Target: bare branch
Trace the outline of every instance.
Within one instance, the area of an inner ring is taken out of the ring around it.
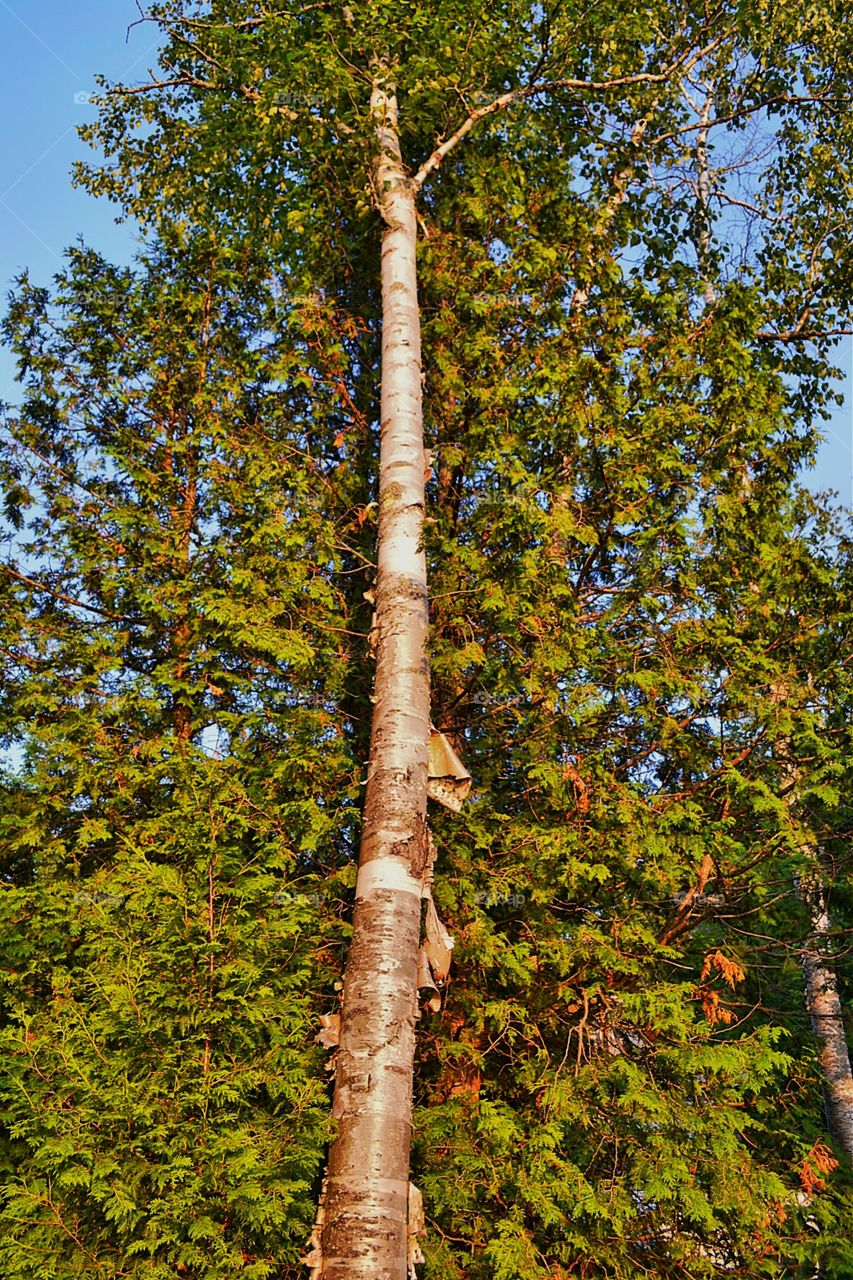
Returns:
[[[781,105],[804,105],[820,103],[838,105],[849,105],[853,99],[841,97],[814,95],[775,94],[749,106],[736,109],[727,114],[716,116],[708,122],[708,127],[714,127],[744,119],[772,106]],[[701,130],[706,127],[700,120],[659,135],[651,140],[651,145],[655,146],[690,133]]]
[[[849,336],[853,335],[853,328],[814,329],[799,328],[798,324],[791,330],[778,332],[763,330],[756,332],[755,337],[763,341],[776,341],[786,343],[801,341],[815,341],[823,339]]]
[[[600,211],[593,232],[592,241],[600,240],[613,222],[620,208],[627,198],[629,185],[654,106],[648,113],[635,123],[630,140],[631,152],[630,157],[616,172],[613,177],[613,190]],[[574,291],[570,304],[570,312],[581,313],[589,302],[590,287],[588,283],[578,284]]]
[[[132,625],[143,625],[140,620],[113,613],[98,606],[79,600],[57,591],[47,585],[22,574],[6,563],[0,563],[0,568],[18,581],[73,607],[83,609],[97,614],[110,620],[128,623]]]
[[[744,200],[738,199],[721,190],[714,191],[714,198],[720,202],[743,209],[771,222],[777,222],[781,220],[781,215],[772,214],[767,210],[763,210],[757,206]]]
[[[582,92],[601,92],[638,85],[652,85],[665,83],[672,80],[676,73],[691,69],[701,59],[718,47],[729,33],[724,33],[699,50],[688,49],[661,72],[642,72],[602,81],[563,78],[536,82],[504,93],[488,104],[474,110],[452,135],[437,147],[412,178],[412,185],[416,191],[422,187],[425,180],[464,139],[481,120],[499,112],[516,103],[541,94],[562,90]]]
[[[155,78],[144,84],[132,87],[120,86],[108,90],[107,97],[127,97],[150,93],[151,91],[174,87],[191,87],[202,88],[206,90],[215,90],[219,87],[211,82],[186,75],[183,75],[166,80],[159,80]]]

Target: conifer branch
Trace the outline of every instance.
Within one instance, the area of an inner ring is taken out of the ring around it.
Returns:
[[[44,583],[40,582],[21,573],[8,564],[0,562],[0,567],[14,579],[38,591],[45,593],[62,602],[76,608],[80,608],[97,614],[112,621],[124,622],[134,626],[142,625],[141,620],[114,613],[92,604],[76,599],[58,591]]]

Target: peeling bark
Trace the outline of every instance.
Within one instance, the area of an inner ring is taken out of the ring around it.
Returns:
[[[337,1129],[331,1145],[322,1234],[322,1277],[332,1280],[407,1280],[410,1254],[408,1217],[412,1095],[422,883],[428,845],[426,830],[429,724],[429,673],[425,649],[428,621],[426,566],[423,543],[425,457],[423,448],[420,336],[416,267],[416,219],[414,193],[403,166],[398,136],[396,97],[377,69],[371,101],[377,147],[371,177],[385,227],[382,242],[382,354],[381,433],[375,632],[376,672],[370,756],[352,938],[345,974],[333,1114]]]

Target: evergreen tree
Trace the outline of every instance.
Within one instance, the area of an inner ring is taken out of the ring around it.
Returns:
[[[333,974],[359,792],[358,771],[340,710],[351,681],[344,570],[353,486],[335,445],[341,397],[312,370],[308,349],[314,323],[272,292],[262,263],[178,232],[148,248],[134,269],[118,270],[80,247],[50,292],[20,282],[5,330],[22,363],[23,403],[7,413],[4,452],[8,527],[2,636],[6,667],[1,733],[19,757],[2,786],[3,1168],[0,1257],[8,1277],[103,1275],[271,1276],[290,1263],[294,1276],[311,1220],[327,1119],[321,1051],[311,1043]]]

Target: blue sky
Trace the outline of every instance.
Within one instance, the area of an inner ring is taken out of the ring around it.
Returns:
[[[2,110],[4,154],[0,184],[0,289],[5,293],[11,280],[26,266],[37,283],[46,283],[59,266],[63,248],[80,236],[116,261],[127,260],[133,251],[133,232],[126,226],[116,227],[113,207],[72,188],[69,173],[72,163],[88,151],[76,136],[76,128],[93,109],[85,104],[85,95],[93,90],[95,73],[132,82],[142,80],[154,57],[156,29],[146,24],[127,30],[139,15],[134,0],[15,0],[0,0],[0,106]],[[847,338],[839,349],[838,363],[845,371],[846,402],[824,430],[825,440],[816,471],[808,479],[813,488],[835,488],[845,502],[853,502],[853,343]],[[0,401],[14,399],[13,366],[7,352],[0,350]]]

